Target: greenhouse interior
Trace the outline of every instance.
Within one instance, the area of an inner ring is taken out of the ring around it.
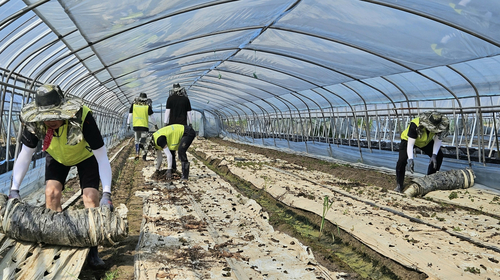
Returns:
[[[149,122],[149,131],[164,127],[167,98],[175,83],[186,89],[192,108],[192,125],[198,138],[218,138],[237,143],[366,166],[395,174],[402,134],[412,121],[430,111],[437,111],[449,120],[449,129],[442,139],[440,150],[444,154],[441,170],[473,169],[476,187],[500,194],[498,179],[500,164],[500,31],[500,2],[492,0],[328,0],[251,0],[171,1],[131,0],[111,1],[83,0],[0,0],[0,192],[8,196],[12,181],[12,170],[23,144],[22,135],[26,125],[21,120],[22,108],[35,100],[37,89],[44,84],[58,85],[66,98],[79,98],[91,110],[108,151],[134,137],[128,122],[130,108],[139,95],[146,92],[154,112]],[[21,186],[22,194],[44,185],[46,153],[39,142]],[[415,154],[415,174],[426,175],[429,157],[417,148]],[[396,187],[396,179],[387,189]]]

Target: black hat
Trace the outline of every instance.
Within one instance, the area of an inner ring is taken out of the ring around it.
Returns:
[[[147,98],[147,94],[145,93],[140,93],[139,97],[142,98]]]

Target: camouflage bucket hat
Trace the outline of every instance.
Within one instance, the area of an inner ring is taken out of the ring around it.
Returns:
[[[421,118],[420,116],[420,125],[424,126],[427,130],[431,132],[436,134],[444,132],[447,133],[447,132],[449,128],[449,121],[447,117],[436,111],[428,111],[430,112],[425,112]]]
[[[35,122],[59,120],[66,120],[75,117],[76,113],[80,110],[83,104],[83,100],[79,98],[66,99],[58,85],[46,84],[39,87],[36,93],[35,100],[27,104],[22,108],[20,116],[22,122],[28,123]]]

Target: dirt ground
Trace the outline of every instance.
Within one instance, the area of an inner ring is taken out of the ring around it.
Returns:
[[[140,228],[143,214],[142,209],[142,198],[135,196],[135,192],[144,188],[144,178],[141,171],[145,166],[155,164],[150,157],[148,161],[134,160],[134,148],[133,141],[126,141],[107,152],[110,158],[122,149],[112,162],[113,182],[112,197],[114,205],[124,204],[128,207],[129,237],[120,243],[119,247],[99,247],[100,257],[105,261],[106,267],[102,270],[93,271],[89,267],[84,266],[78,278],[82,280],[114,279],[119,280],[134,279],[134,256],[135,248],[139,239]],[[226,141],[219,138],[214,138],[210,140],[222,145],[229,145],[239,148],[244,148],[255,153],[262,153],[269,157],[278,157],[291,163],[311,169],[331,173],[339,178],[357,182],[362,185],[366,184],[378,186],[382,188],[392,188],[394,181],[393,176],[388,175],[369,170],[358,170],[348,166],[338,165],[328,165],[316,159],[284,153],[272,150],[249,146]],[[64,197],[68,198],[72,196],[78,185],[79,180],[75,179],[67,185]],[[80,208],[84,207],[80,199],[73,207]]]
[[[117,155],[112,162],[113,178],[112,196],[114,205],[124,204],[128,207],[129,236],[116,247],[99,247],[100,257],[105,261],[106,266],[103,270],[93,271],[88,267],[84,266],[78,279],[134,279],[134,258],[136,246],[140,237],[141,225],[143,218],[143,199],[135,195],[136,191],[147,189],[142,171],[144,167],[155,164],[151,157],[148,161],[134,160],[133,140],[127,139],[122,143],[108,152],[110,156]],[[264,155],[269,158],[278,158],[291,164],[311,170],[327,173],[341,180],[346,180],[357,186],[373,186],[385,190],[392,190],[395,185],[395,177],[372,170],[360,169],[347,165],[329,163],[317,159],[251,146],[225,141],[217,137],[216,139],[209,139],[218,145],[230,146],[240,149],[244,149],[252,153]],[[70,197],[76,188],[72,184],[78,184],[77,179],[73,183],[68,184],[64,197]],[[80,199],[73,207],[79,208],[83,207]],[[443,209],[447,208],[453,211],[453,206],[442,204]],[[314,252],[320,258],[321,252]]]

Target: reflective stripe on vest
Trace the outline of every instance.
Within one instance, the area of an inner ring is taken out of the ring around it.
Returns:
[[[66,166],[73,166],[94,155],[87,141],[83,138],[78,144],[74,145],[67,145],[68,120],[65,120],[64,125],[59,128],[58,131],[59,135],[54,135],[50,144],[47,151],[55,160],[62,164]],[[83,127],[85,118],[90,110],[87,106],[83,106],[82,109],[81,124],[81,128],[83,132]]]
[[[422,131],[422,135],[416,139],[415,144],[416,147],[422,148],[426,146],[430,141],[432,141],[435,134],[428,131],[425,127]],[[408,135],[409,127],[411,126],[408,126],[405,131],[404,130],[401,134],[401,139],[404,140],[408,140]],[[417,128],[419,127],[419,118],[414,118],[411,122],[416,124]]]
[[[136,127],[144,127],[149,128],[148,119],[148,112],[149,106],[147,105],[142,105],[134,104],[133,107],[133,126]]]
[[[167,146],[169,150],[173,151],[177,151],[179,147],[179,143],[184,133],[184,125],[177,124],[171,125],[162,128],[155,132],[153,135],[156,150],[162,150],[162,148],[161,147],[157,145],[157,139],[162,136],[165,136],[167,140]]]

